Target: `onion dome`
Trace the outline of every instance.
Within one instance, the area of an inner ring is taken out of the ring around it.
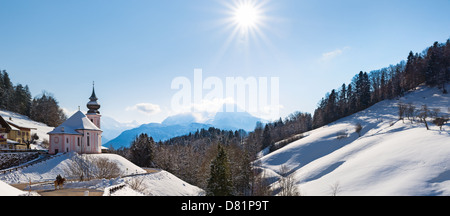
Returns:
[[[95,93],[94,84],[93,85],[93,89],[91,97],[89,99],[91,100],[87,103],[88,113],[89,114],[99,114],[101,113],[97,110],[100,109],[101,105],[97,102],[98,98],[97,98]]]

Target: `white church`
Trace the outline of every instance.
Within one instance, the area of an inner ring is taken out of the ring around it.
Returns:
[[[63,123],[50,132],[49,133],[49,154],[54,154],[68,152],[76,152],[80,154],[101,154],[102,143],[101,139],[102,133],[100,122],[101,116],[99,111],[100,105],[97,101],[98,99],[95,93],[95,89],[93,86],[92,96],[91,94],[90,100],[87,104],[88,111],[86,115],[79,111],[74,114]]]

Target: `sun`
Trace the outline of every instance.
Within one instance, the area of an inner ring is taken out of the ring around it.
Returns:
[[[252,0],[242,0],[235,3],[232,8],[232,18],[233,24],[242,34],[246,34],[252,31],[258,30],[262,24],[263,18],[263,11],[261,8],[261,4],[256,1]]]
[[[255,27],[259,20],[258,18],[259,14],[259,12],[255,6],[248,2],[247,3],[243,3],[239,5],[238,6],[235,10],[234,13],[234,17],[235,21],[240,28],[246,28]]]
[[[267,32],[271,31],[271,26],[270,22],[275,18],[267,15],[272,11],[270,3],[273,0],[228,0],[226,1],[221,1],[224,7],[222,11],[224,17],[218,22],[224,31],[229,35],[224,44],[222,50],[227,50],[230,45],[235,41],[242,48],[247,49],[249,45],[260,45],[266,43],[268,44],[269,40],[266,34]],[[245,44],[245,47],[241,46]],[[222,53],[226,51],[221,51]]]

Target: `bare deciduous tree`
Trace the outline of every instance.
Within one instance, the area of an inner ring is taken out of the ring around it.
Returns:
[[[416,107],[411,103],[410,102],[407,106],[405,114],[407,118],[411,121],[412,124],[415,119],[415,115],[414,114],[416,110]]]
[[[407,109],[407,105],[406,105],[402,103],[398,103],[398,110],[399,116],[399,120],[402,120],[404,124],[404,119],[405,113]]]
[[[106,158],[95,158],[88,155],[83,155],[75,154],[71,159],[71,163],[65,168],[65,172],[69,177],[77,179],[80,181],[88,181],[95,178],[101,179],[102,178],[106,178],[108,179],[117,177],[123,174],[122,172],[116,163],[113,162]]]
[[[418,116],[425,125],[427,129],[428,131],[429,129],[429,127],[426,119],[427,119],[430,114],[430,112],[426,104],[423,104]]]
[[[330,186],[331,190],[331,196],[337,196],[340,191],[341,191],[340,187],[340,183],[338,182],[336,182],[336,183]]]
[[[128,185],[134,190],[143,193],[147,194],[146,189],[147,187],[144,182],[144,177],[142,176],[136,176],[138,177],[133,177],[128,181],[125,183]]]
[[[122,172],[118,165],[107,158],[97,158],[93,159],[93,173],[95,177],[96,178],[101,179],[106,178],[104,179],[109,179],[118,177],[122,175]]]
[[[279,179],[280,189],[281,189],[279,195],[282,196],[300,196],[300,192],[298,190],[296,185],[294,179],[291,174],[290,176],[289,170],[286,165],[282,165],[280,169],[280,175],[282,176],[280,180]]]

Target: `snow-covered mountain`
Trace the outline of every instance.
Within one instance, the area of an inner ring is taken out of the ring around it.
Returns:
[[[260,118],[253,116],[247,112],[243,111],[237,112],[226,112],[206,113],[208,112],[200,113],[185,113],[172,116],[165,119],[162,123],[164,125],[184,125],[194,123],[206,124],[214,126],[214,127],[226,130],[237,130],[242,129],[248,131],[252,131],[255,127],[257,122],[260,121],[264,122],[264,120]]]
[[[102,116],[101,121],[101,126],[103,131],[102,136],[102,143],[107,143],[108,141],[113,139],[120,135],[123,131],[131,129],[136,127],[140,125],[136,122],[127,123],[123,123],[119,122],[112,118],[108,116]]]
[[[250,114],[246,112],[218,112],[214,117],[214,118],[206,122],[217,128],[229,130],[237,130],[242,129],[248,131],[253,131],[255,128],[257,122],[260,121],[264,122],[262,119],[255,117]]]
[[[315,196],[330,195],[334,194],[343,195],[450,195],[450,123],[445,124],[442,132],[437,125],[431,124],[432,118],[428,118],[429,130],[417,118],[412,122],[407,119],[403,121],[399,120],[397,104],[401,102],[406,104],[411,103],[419,110],[425,103],[430,110],[439,109],[439,115],[445,116],[450,114],[450,96],[435,88],[421,86],[397,100],[389,100],[383,101],[367,109],[307,133],[305,138],[294,142],[276,151],[261,157],[259,161],[274,191],[279,191],[280,167],[285,166],[288,170],[287,175],[294,179],[295,185],[302,195]],[[355,126],[359,122],[363,127],[360,137],[355,131]]]
[[[146,133],[153,137],[154,141],[163,141],[178,136],[182,136],[201,129],[207,129],[211,127],[214,127],[226,130],[236,130],[243,129],[249,131],[253,130],[260,119],[245,112],[218,112],[211,118],[204,118],[208,115],[199,115],[196,113],[186,113],[168,117],[161,123],[155,123],[145,124],[135,128],[124,131],[117,137],[107,143],[104,143],[103,146],[108,147],[113,147],[116,149],[122,147],[129,147],[135,137],[142,133]]]
[[[205,128],[206,129],[212,126],[210,125],[197,123],[169,125],[162,124],[156,123],[152,123],[148,124],[144,124],[139,127],[122,132],[119,136],[105,144],[102,145],[109,148],[112,147],[116,149],[123,147],[129,147],[134,139],[139,135],[143,133],[146,133],[153,137],[154,141],[166,140],[174,137],[188,134],[190,132],[194,132],[199,129]]]

